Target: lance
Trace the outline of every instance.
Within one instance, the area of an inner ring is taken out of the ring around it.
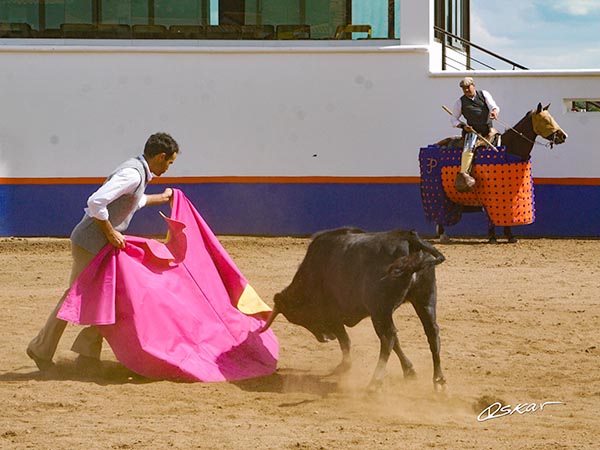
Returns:
[[[474,130],[473,129],[473,133],[485,143],[489,146],[496,151],[498,151],[493,144]],[[449,115],[453,116],[453,112],[447,107],[444,105],[442,105],[442,109],[448,113]],[[465,124],[463,123],[463,125],[467,125]]]

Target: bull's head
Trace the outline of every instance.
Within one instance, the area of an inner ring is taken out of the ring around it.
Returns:
[[[336,339],[335,335],[331,332],[321,311],[321,306],[316,302],[306,301],[302,301],[301,296],[297,296],[293,295],[286,290],[274,295],[274,307],[265,325],[261,330],[262,333],[267,330],[279,314],[283,314],[289,322],[304,327],[314,335],[319,342],[325,342]]]

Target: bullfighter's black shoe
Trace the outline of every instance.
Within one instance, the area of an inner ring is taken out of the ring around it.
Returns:
[[[54,368],[55,366],[52,360],[49,360],[41,358],[34,354],[31,349],[27,348],[26,352],[29,357],[33,360],[38,368],[41,372],[46,372]]]

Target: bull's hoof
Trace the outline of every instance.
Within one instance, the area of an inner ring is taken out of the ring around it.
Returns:
[[[381,393],[382,391],[383,384],[382,380],[372,380],[367,387],[367,393],[372,394],[370,395]]]
[[[494,236],[490,236],[488,239],[488,243],[491,244],[498,244],[497,238]]]
[[[440,244],[450,244],[451,242],[450,238],[449,237],[446,233],[444,233],[439,236],[439,240]]]
[[[517,243],[518,241],[518,239],[513,236],[509,236],[507,242],[510,243]]]
[[[332,372],[332,375],[340,375],[345,373],[349,371],[351,367],[351,362],[349,361],[343,361],[337,366],[336,366]]]
[[[434,386],[434,390],[437,392],[446,390],[446,386],[447,382],[445,378],[446,377],[441,376],[440,377],[434,378],[433,382]]]
[[[407,379],[415,379],[417,378],[417,374],[413,367],[411,367],[403,371],[404,378]]]

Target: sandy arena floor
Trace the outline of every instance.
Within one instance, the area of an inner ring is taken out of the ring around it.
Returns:
[[[448,258],[438,269],[438,320],[441,330],[443,367],[449,388],[441,394],[433,391],[431,357],[421,325],[410,305],[404,305],[394,314],[400,341],[419,374],[417,380],[404,381],[398,360],[392,355],[381,394],[367,395],[365,389],[377,360],[378,342],[369,319],[352,328],[354,368],[340,379],[329,374],[341,357],[337,343],[319,344],[307,331],[278,318],[273,327],[280,341],[279,369],[273,376],[236,383],[192,384],[139,379],[118,363],[107,345],[104,349],[105,374],[89,380],[77,375],[69,347],[79,327],[69,325],[57,353],[58,372],[54,377],[42,377],[24,351],[28,341],[36,334],[65,287],[70,266],[68,240],[0,238],[0,302],[6,321],[0,332],[3,351],[0,366],[0,449],[11,449],[441,449],[599,449],[600,405],[600,298],[600,240],[525,239],[514,245],[488,245],[479,239],[456,240],[452,245],[436,245]],[[267,302],[290,281],[307,247],[308,239],[225,237],[221,240],[251,284]],[[530,411],[479,422],[478,414],[497,401],[512,408],[527,402]],[[542,402],[561,402],[539,410]]]

